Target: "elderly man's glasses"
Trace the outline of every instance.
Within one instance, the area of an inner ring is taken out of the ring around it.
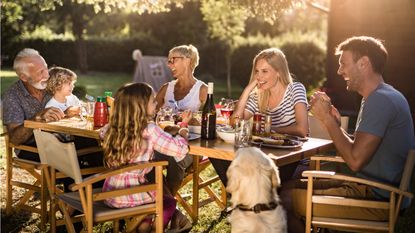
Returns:
[[[176,63],[176,60],[179,59],[183,59],[186,57],[180,56],[174,56],[176,57],[172,57],[168,58],[167,63],[171,65]]]

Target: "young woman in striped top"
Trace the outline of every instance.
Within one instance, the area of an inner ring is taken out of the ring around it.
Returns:
[[[253,67],[249,84],[244,90],[239,99],[237,108],[233,115],[242,119],[249,119],[257,112],[272,116],[272,130],[279,133],[285,133],[305,137],[308,133],[307,101],[305,88],[300,82],[293,82],[292,78],[290,74],[286,58],[282,51],[276,48],[270,48],[260,52],[253,60]]]
[[[238,105],[231,118],[249,119],[257,112],[270,115],[272,116],[272,123],[271,128],[273,132],[284,133],[303,137],[307,136],[309,129],[308,125],[307,106],[306,92],[304,86],[298,82],[293,82],[288,67],[287,61],[282,51],[276,48],[270,48],[262,51],[254,58],[252,71],[250,81],[247,87],[245,88],[238,101]],[[210,158],[212,164],[224,185],[227,186],[227,178],[226,174],[227,170],[230,165],[230,161]],[[297,167],[298,163],[293,163],[280,168],[280,177],[283,182],[290,179]]]

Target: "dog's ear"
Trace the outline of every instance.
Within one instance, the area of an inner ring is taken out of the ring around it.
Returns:
[[[278,167],[273,163],[275,162],[272,162],[272,171],[271,171],[272,173],[271,178],[272,182],[272,186],[273,188],[277,188],[280,187],[281,182],[280,179]]]
[[[237,166],[233,166],[231,165],[227,171],[227,176],[228,180],[227,184],[226,189],[227,192],[232,193],[239,188],[240,183],[240,179],[241,175],[239,171],[241,169]]]

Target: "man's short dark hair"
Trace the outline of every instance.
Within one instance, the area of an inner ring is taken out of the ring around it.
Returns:
[[[353,55],[353,59],[355,62],[359,59],[364,56],[368,57],[372,65],[374,71],[380,74],[382,74],[387,61],[388,53],[381,40],[372,37],[364,36],[360,36],[356,37],[352,37],[347,39],[338,45],[335,51],[335,55],[340,55],[344,51],[351,51]]]

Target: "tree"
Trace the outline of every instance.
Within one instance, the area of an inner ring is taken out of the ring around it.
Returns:
[[[145,0],[37,0],[2,0],[2,7],[3,12],[2,17],[2,23],[5,15],[11,15],[10,20],[5,23],[11,26],[9,28],[9,34],[4,34],[12,36],[17,30],[20,15],[26,14],[29,18],[30,14],[20,11],[14,11],[18,13],[14,15],[7,9],[19,9],[28,8],[28,12],[33,12],[37,15],[43,17],[36,9],[54,11],[59,12],[64,15],[68,14],[72,25],[72,31],[75,37],[75,41],[78,60],[78,66],[82,73],[87,71],[87,57],[84,37],[86,24],[96,13],[108,13],[116,9],[121,9],[140,14],[146,13],[157,13],[169,11],[173,6],[182,7],[185,2],[194,1],[192,0],[159,0],[155,1]],[[245,29],[245,22],[248,17],[260,17],[269,22],[275,21],[284,10],[294,6],[297,3],[306,0],[221,0],[217,1],[209,0],[199,0],[202,2],[201,7],[205,7],[204,14],[212,37],[220,39],[225,42],[227,49],[226,56],[228,75],[228,94],[230,94],[230,60],[234,51],[237,47],[242,34]],[[67,9],[66,14],[59,10]],[[2,27],[2,38],[4,41],[3,32],[3,24]],[[227,30],[219,30],[224,26]],[[216,12],[216,16],[211,12]],[[224,32],[224,36],[219,34]]]
[[[77,3],[71,0],[63,0],[63,4],[56,7],[53,12],[55,16],[63,19],[66,18],[71,22],[72,28],[72,32],[75,38],[75,49],[77,57],[78,68],[81,73],[87,73],[88,69],[87,55],[86,51],[85,32],[87,22],[91,20],[96,14],[92,6],[84,4]],[[59,22],[63,23],[67,22],[67,20],[62,20]]]
[[[202,0],[201,10],[208,25],[208,30],[212,38],[216,38],[220,40],[226,44],[226,52],[225,57],[226,63],[227,85],[227,94],[229,98],[231,95],[231,62],[232,56],[234,52],[238,47],[240,43],[243,39],[241,35],[245,30],[245,22],[248,17],[248,11],[240,6],[227,4],[227,1],[207,0]]]

